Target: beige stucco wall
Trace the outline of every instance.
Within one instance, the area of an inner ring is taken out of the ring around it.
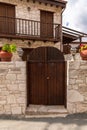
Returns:
[[[0,0],[0,2],[9,3],[15,5],[16,10],[15,15],[16,13],[16,18],[21,18],[33,20],[38,21],[40,21],[40,10],[42,10],[54,12],[54,23],[60,24],[61,22],[61,11],[62,11],[61,7],[51,6],[49,4],[45,5],[44,3],[39,4],[39,2],[37,2],[33,3],[32,0],[28,0],[30,1],[28,3],[27,0],[21,0],[23,1],[17,0]],[[0,38],[0,45],[1,47],[3,43],[9,43],[7,42],[14,43],[12,42],[17,43],[17,45],[22,47],[26,47],[30,48],[31,47],[35,48],[39,46],[52,46],[56,47],[60,49],[60,42],[54,44],[54,42],[50,42],[38,41],[33,42],[32,40],[23,40],[25,41],[20,40],[16,40],[12,39],[12,41],[5,39]],[[27,42],[31,42],[31,46],[27,44],[29,43]],[[28,10],[28,7],[30,7],[30,10]]]

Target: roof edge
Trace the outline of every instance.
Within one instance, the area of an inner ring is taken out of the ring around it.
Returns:
[[[35,0],[42,3],[49,4],[57,6],[61,6],[63,8],[67,7],[66,6],[67,1],[55,0]]]

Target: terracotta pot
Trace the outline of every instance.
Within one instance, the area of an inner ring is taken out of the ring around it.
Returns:
[[[1,61],[11,61],[12,55],[12,53],[3,51],[0,51],[0,55]]]
[[[80,52],[80,57],[81,55],[82,60],[87,60],[87,50],[84,50]]]

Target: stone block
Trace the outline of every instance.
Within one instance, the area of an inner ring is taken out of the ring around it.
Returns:
[[[7,86],[8,90],[12,91],[15,92],[13,91],[18,91],[19,89],[18,84],[7,84]]]
[[[75,102],[83,102],[84,100],[83,94],[82,96],[78,91],[74,90],[68,90],[67,95],[67,101],[72,103]]]
[[[6,105],[6,100],[0,100],[0,105]]]
[[[14,74],[20,74],[21,72],[21,68],[15,67],[14,68],[10,68],[9,73]]]
[[[17,100],[17,104],[25,104],[26,100],[25,97],[18,97],[20,98],[16,99]]]
[[[0,95],[7,96],[9,95],[9,91],[5,91],[5,89],[3,92],[3,89]]]
[[[11,106],[6,104],[4,107],[5,111],[11,111]]]
[[[6,79],[12,81],[16,80],[16,74],[7,74],[6,77]]]
[[[27,107],[22,107],[22,114],[25,114],[26,108]]]
[[[84,82],[84,84],[79,84],[79,92],[85,92],[83,93],[87,92],[87,86]]]
[[[7,104],[15,104],[16,102],[16,97],[13,95],[8,95],[7,100]]]
[[[1,89],[6,87],[6,85],[4,84],[0,84],[0,87]]]
[[[69,103],[68,101],[67,106],[67,111],[70,113],[76,113],[76,107],[75,103]]]
[[[72,61],[74,62],[70,62],[69,68],[72,69],[78,70],[80,67],[80,61]]]
[[[78,90],[78,83],[77,85],[73,85],[73,89],[76,90]]]
[[[19,84],[19,89],[20,91],[24,91],[25,93],[26,89],[26,84]]]
[[[74,79],[69,79],[69,84],[72,85],[76,83],[76,80]]]
[[[3,69],[0,68],[0,75],[3,75],[7,73],[8,72],[7,68]]]
[[[21,61],[17,61],[15,62],[16,66],[17,67],[21,67],[19,68],[23,67],[26,68],[26,62]]]
[[[17,80],[21,80],[25,81],[26,79],[26,74],[18,74],[17,76]]]
[[[9,80],[4,79],[3,81],[2,79],[2,84],[6,84],[6,85],[11,83],[11,81]]]
[[[73,69],[69,69],[69,77],[72,78],[78,78],[79,74],[79,71],[77,70],[73,70],[75,69],[71,70]]]
[[[87,112],[87,103],[82,102],[84,103],[77,103],[76,108],[77,106],[77,111],[75,112],[79,113],[80,111],[80,113],[83,112]]]
[[[21,72],[22,74],[26,74],[26,68],[21,68]]]
[[[12,114],[22,114],[22,112],[21,107],[13,107],[12,110]]]
[[[84,83],[84,80],[80,79],[77,79],[76,82],[76,84]]]
[[[87,83],[87,76],[86,78],[86,85]]]
[[[86,65],[82,65],[81,64],[80,69],[87,71],[87,64]]]

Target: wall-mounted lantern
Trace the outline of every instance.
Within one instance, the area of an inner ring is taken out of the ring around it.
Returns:
[[[32,9],[29,7],[27,7],[27,10],[30,11]]]
[[[71,50],[70,51],[73,57],[73,60],[75,60],[75,57],[77,49],[75,47],[71,47]]]
[[[24,52],[22,48],[17,48],[17,52],[20,58],[22,58]]]

